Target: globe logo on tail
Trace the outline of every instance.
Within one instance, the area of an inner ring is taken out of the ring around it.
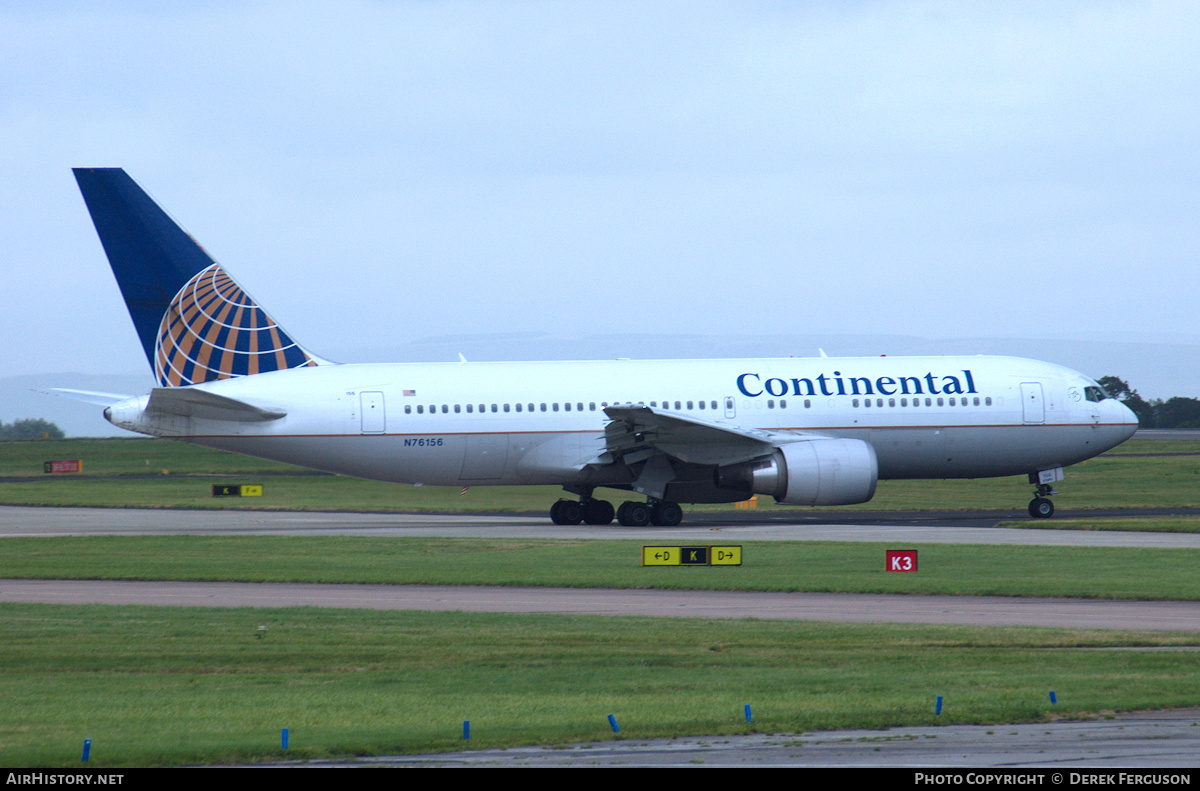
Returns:
[[[295,343],[241,288],[219,265],[214,263],[193,276],[172,299],[159,327],[155,355],[155,378],[164,387],[180,386],[277,370],[316,365],[316,361]]]

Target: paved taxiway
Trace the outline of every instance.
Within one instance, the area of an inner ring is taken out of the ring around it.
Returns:
[[[0,601],[99,602],[213,606],[315,606],[539,612],[574,612],[717,618],[757,617],[817,620],[998,625],[1019,624],[1200,632],[1200,604],[1183,602],[1120,602],[970,597],[638,591],[580,591],[409,586],[331,586],[37,581],[0,580]],[[1149,767],[1193,766],[1200,748],[1200,711],[1079,723],[1055,723],[1030,726],[962,726],[798,735],[618,742],[551,750],[531,749],[372,759],[371,764],[459,766],[497,765],[748,766],[783,765]],[[907,518],[873,525],[860,516],[839,525],[764,515],[702,516],[679,528],[555,527],[542,517],[423,515],[0,507],[0,540],[7,536],[200,534],[338,535],[627,539],[676,542],[802,540],[883,541],[899,547],[924,543],[1200,547],[1200,535],[999,529],[991,517],[934,515],[915,525]]]

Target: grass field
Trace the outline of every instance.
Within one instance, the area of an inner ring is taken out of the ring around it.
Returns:
[[[932,723],[999,723],[1097,715],[1108,711],[1200,706],[1200,651],[1124,650],[1200,646],[1200,635],[1038,629],[881,626],[691,619],[319,610],[227,609],[0,604],[0,766],[78,766],[83,739],[91,738],[93,767],[271,760],[280,757],[280,728],[291,729],[290,757],[388,753],[661,736],[777,732]],[[3,539],[0,577],[271,580],[941,593],[1200,600],[1197,550],[922,546],[919,575],[884,574],[881,544],[746,542],[746,565],[737,569],[638,568],[638,542],[432,539],[140,536]],[[546,487],[459,490],[409,487],[306,474],[285,466],[153,439],[0,443],[0,503],[198,508],[231,507],[543,512],[560,491]],[[1056,501],[1062,509],[1197,504],[1198,443],[1136,442],[1070,471]],[[1023,478],[991,481],[884,482],[868,508],[1023,508],[1030,488]],[[213,500],[213,482],[265,484],[262,501]],[[43,460],[83,458],[85,478],[41,474]],[[1194,519],[1143,520],[1152,529],[1193,529]],[[1106,530],[1129,521],[1082,519],[1074,527]],[[471,720],[471,742],[461,741],[462,721]],[[932,713],[937,694],[947,701],[941,716]],[[608,729],[607,714],[618,717],[620,736]],[[742,719],[745,704],[753,706],[754,725]],[[1026,526],[1066,526],[1051,519]]]
[[[1200,550],[1091,547],[1042,547],[922,544],[919,574],[887,574],[883,554],[891,545],[853,542],[743,542],[743,567],[640,567],[641,541],[398,538],[306,536],[98,536],[4,539],[0,578],[157,580],[529,586],[982,595],[1124,599],[1200,600]]]
[[[1036,721],[1114,711],[1200,704],[1200,652],[1108,649],[1195,644],[1192,636],[1056,630],[844,625],[783,622],[359,611],[0,605],[0,766],[78,766],[83,738],[92,739],[91,767],[271,760],[280,758],[280,728],[290,728],[290,757],[372,754],[668,736],[796,732],[847,727]],[[471,721],[471,741],[461,740],[462,721]],[[609,713],[621,724],[619,737],[608,728]],[[933,712],[938,694],[946,701],[940,717]],[[753,726],[742,718],[747,703],[753,708]]]

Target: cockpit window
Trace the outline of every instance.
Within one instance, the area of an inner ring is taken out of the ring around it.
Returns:
[[[1100,386],[1087,386],[1085,389],[1085,396],[1087,401],[1092,402],[1099,402],[1110,397]]]

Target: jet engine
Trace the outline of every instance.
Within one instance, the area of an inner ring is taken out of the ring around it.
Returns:
[[[829,438],[795,442],[780,446],[767,458],[719,468],[716,473],[717,487],[748,489],[753,493],[770,495],[782,504],[815,506],[856,504],[869,501],[873,496],[878,478],[878,462],[873,446],[862,440]]]

